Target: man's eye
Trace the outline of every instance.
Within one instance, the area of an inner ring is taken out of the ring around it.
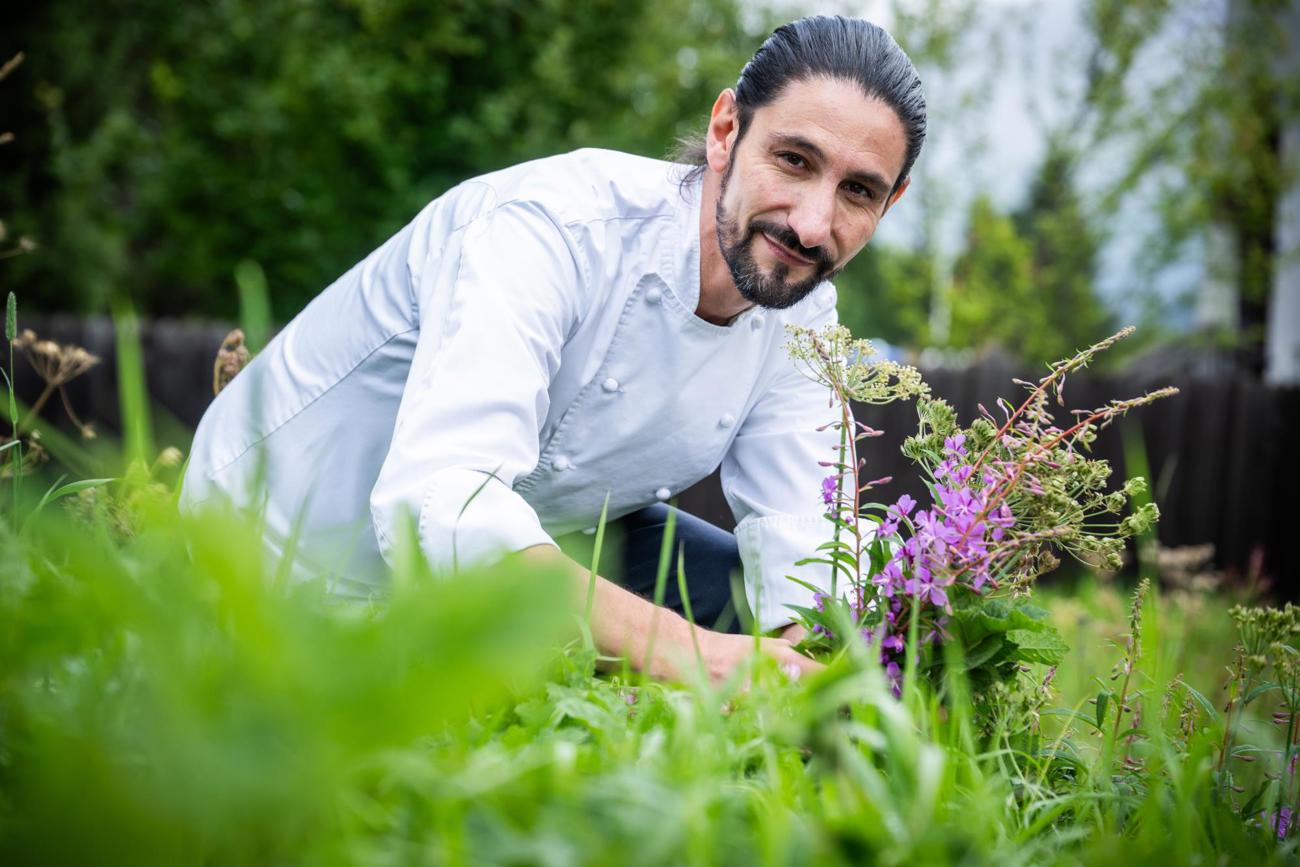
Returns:
[[[791,166],[797,168],[802,168],[806,166],[806,162],[804,158],[798,154],[787,152],[778,153],[779,158]]]
[[[872,191],[864,185],[856,182],[847,182],[844,186],[847,191],[855,197],[869,200],[874,199],[874,195]]]

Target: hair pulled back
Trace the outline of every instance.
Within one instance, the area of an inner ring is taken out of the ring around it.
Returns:
[[[919,74],[907,55],[885,29],[864,20],[837,16],[809,16],[780,26],[767,38],[743,68],[735,88],[738,117],[738,143],[744,136],[755,111],[775,101],[790,84],[820,77],[855,83],[866,97],[878,99],[894,109],[905,131],[906,151],[902,168],[894,186],[895,190],[905,181],[920,152],[926,134],[926,105]],[[703,140],[684,140],[675,158],[701,168],[704,163]]]

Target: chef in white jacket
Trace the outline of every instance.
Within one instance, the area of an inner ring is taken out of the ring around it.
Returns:
[[[198,428],[182,490],[185,509],[219,500],[260,513],[271,554],[291,557],[299,575],[324,577],[340,595],[382,595],[394,540],[407,524],[434,569],[447,570],[513,554],[562,564],[585,590],[588,572],[559,551],[555,539],[594,526],[607,499],[610,519],[644,514],[720,467],[723,490],[737,520],[733,546],[751,612],[761,630],[784,630],[760,645],[793,672],[816,665],[793,651],[790,604],[810,604],[809,592],[786,575],[824,586],[829,576],[794,564],[828,537],[819,485],[839,435],[819,428],[835,417],[824,389],[801,376],[784,351],[786,324],[821,327],[835,321],[835,291],[828,279],[861,249],[904,189],[924,135],[926,110],[915,68],[886,32],[862,20],[818,17],[792,22],[773,33],[714,105],[704,140],[677,165],[609,151],[585,150],[520,165],[467,181],[430,203],[414,220],[315,298],[215,400]],[[655,605],[603,577],[597,581],[592,623],[598,649],[670,678],[696,642],[713,677],[723,678],[755,648],[753,638],[704,629],[660,608],[653,656],[645,657]]]

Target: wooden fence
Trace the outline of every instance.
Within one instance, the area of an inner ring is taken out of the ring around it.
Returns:
[[[1181,395],[1139,409],[1103,432],[1093,453],[1110,461],[1117,481],[1126,478],[1125,438],[1141,441],[1162,515],[1158,536],[1166,547],[1213,543],[1217,567],[1242,575],[1260,567],[1284,597],[1300,595],[1300,560],[1290,535],[1298,510],[1286,505],[1300,490],[1300,389],[1276,389],[1237,372],[1198,374],[1185,367],[1159,379],[1149,375],[1095,376],[1086,372],[1071,378],[1066,392],[1070,407],[1087,408],[1170,384],[1181,388]],[[143,325],[141,336],[149,392],[163,416],[164,443],[186,448],[187,438],[211,399],[212,362],[227,325],[160,320]],[[107,318],[21,317],[20,327],[32,327],[42,337],[78,344],[101,357],[102,363],[68,387],[69,397],[78,413],[106,430],[117,430],[119,420],[113,326]],[[906,491],[921,500],[922,484],[897,447],[916,426],[915,408],[911,404],[857,408],[857,418],[887,433],[866,443],[864,453],[872,477],[891,475],[895,480],[880,496],[893,498]],[[935,369],[923,371],[935,394],[951,402],[964,421],[974,417],[980,402],[992,409],[999,395],[1013,401],[1020,391],[1011,378],[1034,376],[1002,360],[988,360],[960,369]],[[681,495],[681,506],[727,529],[734,525],[716,474]],[[30,404],[41,386],[26,362],[17,363],[19,394]],[[44,414],[57,422],[63,412],[53,400]],[[815,502],[820,491],[807,492]]]

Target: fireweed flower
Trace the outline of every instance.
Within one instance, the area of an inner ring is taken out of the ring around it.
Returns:
[[[1051,397],[1061,404],[1064,378],[1129,333],[1129,329],[1049,367],[1049,374],[1035,383],[1020,383],[1030,392],[1018,406],[999,398],[994,405],[998,416],[983,406],[968,427],[960,427],[954,408],[930,396],[915,370],[870,359],[872,347],[839,326],[822,332],[791,329],[790,356],[808,377],[826,386],[841,417],[823,426],[840,432],[837,460],[822,462],[835,473],[822,481],[821,494],[834,527],[829,553],[802,562],[820,562],[832,570],[831,594],[816,597],[816,611],[823,616],[834,607],[853,618],[858,636],[875,650],[897,695],[909,631],[915,622],[922,645],[944,641],[949,616],[981,606],[989,594],[1025,596],[1035,579],[1060,563],[1054,552],[1068,553],[1087,563],[1118,563],[1126,538],[1149,529],[1159,515],[1152,502],[1123,515],[1140,486],[1134,482],[1118,492],[1109,489],[1110,465],[1087,456],[1099,430],[1131,409],[1176,392],[1168,388],[1076,413],[1068,425],[1057,425],[1051,414]],[[869,517],[874,539],[859,520],[861,493],[885,480],[863,484],[857,443],[880,432],[853,419],[850,402],[877,404],[916,396],[920,428],[901,448],[926,476],[931,502],[924,508],[906,494]],[[833,634],[824,624],[837,621],[821,616],[823,624],[812,630],[819,646],[833,648],[851,637]]]
[[[1268,825],[1275,833],[1278,839],[1282,840],[1286,838],[1293,821],[1293,810],[1287,806],[1281,806],[1277,812],[1262,811],[1259,818]]]
[[[824,504],[829,506],[835,504],[836,495],[838,484],[838,477],[835,475],[830,475],[823,480],[821,490]]]

